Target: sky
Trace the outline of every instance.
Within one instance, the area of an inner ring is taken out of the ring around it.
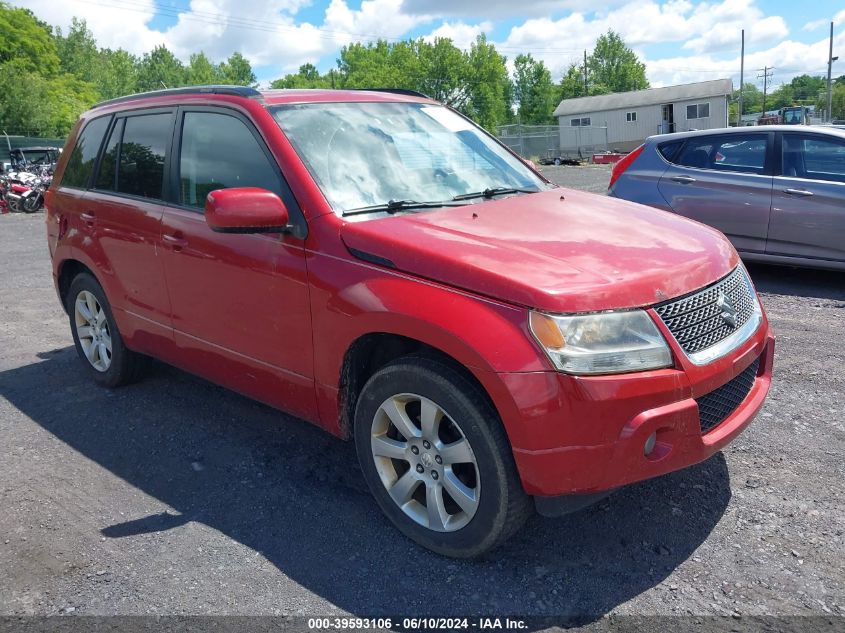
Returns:
[[[334,66],[341,47],[351,42],[387,39],[450,37],[460,48],[466,48],[482,32],[510,60],[520,53],[529,53],[545,62],[557,81],[571,63],[582,63],[584,49],[591,50],[598,36],[610,29],[617,31],[646,65],[648,79],[654,87],[728,77],[738,86],[740,70],[740,33],[746,29],[745,81],[760,84],[758,69],[773,67],[772,81],[775,87],[799,74],[827,74],[829,23],[834,21],[834,54],[842,58],[834,64],[834,76],[845,75],[845,9],[841,0],[715,0],[707,2],[688,0],[609,0],[534,0],[524,3],[513,0],[60,0],[12,0],[13,4],[30,8],[40,19],[66,30],[73,16],[85,19],[101,47],[124,48],[139,55],[162,43],[186,62],[191,53],[202,50],[215,61],[221,61],[237,50],[250,60],[262,86],[308,62],[325,71]]]

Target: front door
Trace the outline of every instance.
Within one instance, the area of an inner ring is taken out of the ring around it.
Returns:
[[[828,260],[845,261],[845,140],[817,134],[796,132],[782,134],[782,168],[774,180],[772,214],[766,250],[767,254],[792,256]]]
[[[687,141],[660,179],[658,189],[674,212],[699,221],[720,230],[728,236],[739,251],[763,253],[765,251],[772,194],[772,177],[767,167],[768,151],[773,139],[769,133],[727,134],[715,136],[694,136]]]
[[[249,120],[232,110],[210,108],[184,109],[178,117],[173,181],[175,198],[164,212],[162,230],[166,282],[172,305],[174,337],[181,350],[181,363],[190,370],[240,392],[306,418],[316,419],[313,383],[313,357],[304,246],[301,239],[289,234],[238,234],[213,232],[203,216],[206,194],[216,189],[236,187],[259,187],[276,192],[284,200],[292,216],[300,212],[264,142]]]

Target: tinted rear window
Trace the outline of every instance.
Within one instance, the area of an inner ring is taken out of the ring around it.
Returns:
[[[720,137],[708,137],[694,138],[687,141],[683,148],[672,162],[682,166],[721,171],[749,173],[763,173],[765,165],[767,142],[767,136],[758,134],[754,135],[738,135],[733,134]]]
[[[87,188],[94,168],[98,152],[109,123],[110,115],[92,120],[85,125],[70,156],[62,178],[61,186],[81,188]]]
[[[658,149],[660,153],[667,161],[672,162],[678,151],[681,147],[683,145],[683,141],[675,141],[675,142],[659,144]]]
[[[171,126],[173,116],[169,113],[158,114],[131,116],[126,119],[119,155],[119,163],[117,181],[118,192],[146,198],[162,198],[165,153],[172,133]]]

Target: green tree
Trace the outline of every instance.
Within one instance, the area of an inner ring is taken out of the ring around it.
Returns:
[[[584,70],[582,65],[580,67],[573,63],[569,67],[561,79],[558,86],[560,100],[587,96],[587,92],[584,83]]]
[[[517,110],[520,122],[524,124],[544,124],[553,122],[553,112],[557,104],[555,87],[550,72],[543,62],[536,60],[529,54],[519,54],[514,61],[513,96],[518,106]]]
[[[71,73],[81,80],[95,83],[99,68],[98,63],[98,50],[93,34],[87,27],[86,21],[73,17],[67,36],[63,35],[60,27],[56,27],[55,43],[63,71]]]
[[[95,75],[94,82],[102,100],[110,99],[137,92],[137,70],[139,63],[136,57],[122,49],[111,50],[106,48],[98,51],[98,71]]]
[[[254,86],[256,83],[256,76],[252,70],[250,62],[239,52],[235,52],[226,61],[221,63],[219,67],[219,72],[222,83],[246,86]]]
[[[184,65],[165,46],[161,45],[154,48],[151,52],[144,55],[137,65],[137,90],[141,92],[183,86],[187,83],[187,75]]]
[[[491,132],[495,132],[498,126],[508,122],[512,115],[510,108],[512,86],[506,65],[506,58],[498,53],[494,45],[488,43],[485,34],[480,34],[472,45],[467,56],[467,67],[470,85],[470,96],[463,112]]]
[[[20,61],[15,68],[22,68],[48,76],[58,72],[60,63],[51,29],[48,25],[38,20],[30,10],[10,6],[4,2],[0,2],[0,64],[14,60]]]
[[[411,76],[415,81],[416,89],[436,100],[461,110],[466,108],[470,99],[472,82],[470,75],[467,56],[447,38],[436,38],[432,44],[421,39],[413,43],[412,48],[416,48],[418,64],[409,59],[405,63],[406,67],[415,71]]]
[[[220,69],[208,59],[204,52],[199,52],[190,56],[190,60],[187,69],[187,83],[190,85],[210,85],[220,83],[224,81]]]
[[[284,77],[271,82],[270,88],[277,89],[327,88],[331,86],[331,75],[327,73],[325,77],[321,75],[316,67],[312,63],[307,63],[300,66],[298,72],[294,74],[289,74]]]
[[[621,36],[610,29],[606,34],[599,37],[592,53],[588,58],[588,88],[591,94],[600,94],[604,91],[609,92],[621,92],[644,89],[649,87],[645,71],[645,64],[639,61],[636,55],[625,43]]]
[[[839,82],[838,80],[832,84],[832,118],[836,120],[845,120],[845,82]],[[816,102],[816,111],[827,111],[827,94],[826,90],[819,96]]]
[[[90,84],[68,73],[54,75],[48,79],[28,67],[24,60],[15,60],[0,65],[0,120],[7,132],[44,136],[63,136],[67,134],[81,112],[91,106],[97,99],[96,89]]]

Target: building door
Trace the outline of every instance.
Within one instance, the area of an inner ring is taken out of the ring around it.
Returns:
[[[662,122],[660,128],[659,133],[671,133],[675,131],[674,120],[674,108],[673,104],[666,104],[662,106]]]

